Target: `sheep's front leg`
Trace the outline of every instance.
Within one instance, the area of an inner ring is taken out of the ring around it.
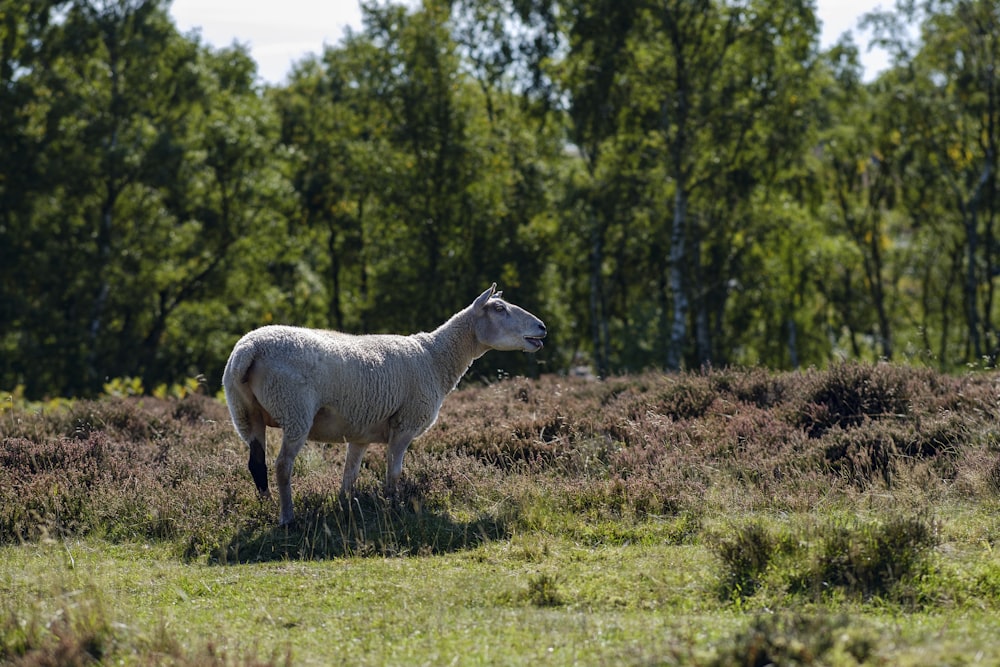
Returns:
[[[409,432],[391,434],[387,449],[387,463],[386,494],[388,498],[394,496],[397,489],[397,485],[402,472],[403,460],[406,452],[414,436]]]
[[[283,435],[282,446],[275,463],[275,475],[280,503],[280,525],[287,525],[291,523],[294,517],[291,487],[291,477],[294,460],[306,441],[306,431],[290,430],[285,427]]]
[[[361,465],[364,454],[368,448],[368,444],[364,444],[348,443],[344,468],[341,492],[342,496],[347,497],[352,493],[354,485],[359,475]]]

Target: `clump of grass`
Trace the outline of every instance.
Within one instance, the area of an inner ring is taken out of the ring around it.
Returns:
[[[921,575],[929,572],[929,552],[937,542],[936,531],[932,522],[923,517],[891,516],[884,520],[848,524],[842,521],[826,523],[817,528],[801,527],[777,533],[756,520],[730,528],[727,533],[713,537],[706,543],[720,565],[717,588],[720,599],[740,602],[756,594],[766,582],[772,590],[821,599],[835,593],[863,600],[879,599],[899,603],[913,603],[921,598]]]
[[[72,602],[61,605],[53,612],[44,614],[39,607],[8,609],[0,621],[0,663],[20,667],[67,666],[128,663],[133,664],[170,664],[182,667],[200,665],[216,667],[230,666],[263,667],[292,664],[290,651],[282,658],[277,655],[262,659],[249,652],[233,655],[209,643],[195,648],[185,648],[181,640],[161,627],[153,637],[144,637],[131,631],[128,625],[116,620],[98,594],[88,592],[74,597]]]
[[[794,665],[865,664],[876,657],[877,642],[873,633],[857,628],[844,616],[815,615],[798,612],[762,615],[755,618],[745,630],[735,634],[708,664],[714,666],[745,665],[753,667],[764,667],[768,665]]]
[[[115,642],[114,631],[102,607],[94,602],[70,607],[62,607],[46,623],[36,609],[27,615],[21,610],[9,610],[0,624],[0,663],[20,665],[79,665],[99,663],[113,650]]]
[[[719,592],[722,599],[742,599],[752,596],[762,583],[765,574],[774,557],[777,544],[776,538],[761,523],[754,522],[731,529],[729,534],[718,536],[709,542],[709,548],[719,560],[722,568],[719,586]]]
[[[540,607],[556,607],[565,604],[564,599],[559,590],[558,581],[555,576],[545,573],[539,573],[529,577],[525,598],[530,604]]]
[[[908,517],[894,516],[884,521],[867,523],[852,527],[834,524],[825,529],[813,571],[814,581],[823,589],[836,589],[868,599],[878,596],[901,601],[912,597],[912,593],[903,586],[921,571],[929,551],[938,542],[932,522],[920,517]]]

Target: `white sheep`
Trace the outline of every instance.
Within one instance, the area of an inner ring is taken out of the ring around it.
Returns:
[[[341,492],[350,494],[360,469],[363,454],[371,442],[387,442],[386,493],[392,493],[401,474],[404,454],[412,440],[426,431],[434,422],[444,399],[475,360],[490,349],[532,352],[541,350],[546,332],[544,322],[525,310],[502,299],[494,284],[470,304],[432,332],[409,335],[351,335],[340,332],[283,326],[264,326],[245,335],[234,346],[223,375],[225,395],[235,429],[249,448],[249,469],[261,496],[269,498],[266,457],[266,425],[283,429],[282,444],[274,465],[280,503],[280,524],[285,525],[294,519],[290,479],[294,460],[306,440],[348,443]]]

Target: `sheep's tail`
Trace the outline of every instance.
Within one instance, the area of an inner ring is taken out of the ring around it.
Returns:
[[[234,427],[241,438],[249,447],[249,456],[248,467],[260,495],[269,496],[266,457],[266,432],[264,420],[258,403],[247,383],[248,374],[256,358],[255,350],[253,344],[245,338],[237,343],[226,365],[223,375],[223,387],[227,404]]]
[[[239,341],[234,348],[226,364],[223,375],[223,387],[228,407],[235,427],[240,436],[246,440],[249,433],[249,415],[250,401],[246,400],[249,388],[245,386],[249,371],[255,360],[254,347],[244,338]]]

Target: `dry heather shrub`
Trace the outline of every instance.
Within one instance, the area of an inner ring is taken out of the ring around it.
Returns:
[[[984,374],[956,378],[884,365],[843,364],[829,370],[788,373],[730,369],[671,375],[654,372],[602,381],[554,376],[510,379],[487,385],[469,383],[444,402],[437,425],[417,442],[407,456],[402,491],[406,510],[423,518],[387,528],[386,549],[418,550],[426,534],[430,549],[473,542],[462,531],[500,535],[539,494],[552,497],[552,506],[584,517],[626,522],[652,516],[746,509],[809,510],[819,502],[880,484],[915,489],[931,474],[943,492],[974,493],[990,488],[989,472],[1000,446],[1000,393],[994,378]],[[258,501],[246,469],[246,449],[233,432],[224,406],[209,397],[191,396],[181,401],[146,398],[85,401],[54,415],[5,414],[0,426],[0,542],[56,532],[79,534],[94,532],[117,539],[175,539],[188,544],[190,553],[227,552],[229,544],[265,539],[273,521],[273,507]],[[344,522],[343,509],[335,502],[343,466],[344,446],[311,443],[296,461],[294,490],[311,513],[287,553],[336,554],[336,539],[325,552],[308,533]],[[364,499],[376,502],[385,473],[381,445],[367,454],[358,484]],[[270,454],[276,452],[276,432],[270,436]],[[369,512],[377,523],[388,515]]]
[[[988,499],[995,501],[1000,498],[1000,455],[994,450],[966,449],[961,450],[960,454],[955,458],[955,476],[952,491],[959,496],[978,499]]]
[[[243,457],[226,448],[231,439],[228,423],[215,419],[224,408],[190,401],[111,399],[95,402],[87,401],[50,420],[59,427],[39,430],[48,434],[33,440],[3,435],[0,458],[0,543],[42,536],[97,533],[117,538],[168,538],[200,529],[218,533],[218,521],[236,497],[234,485],[243,486],[234,466]]]
[[[909,414],[912,388],[908,369],[886,364],[871,365],[856,363],[840,363],[821,373],[814,372],[809,374],[803,404],[800,409],[799,424],[813,437],[820,437],[833,427],[848,428],[859,426],[865,419],[893,418]]]
[[[995,495],[1000,495],[1000,457],[993,456],[993,460],[986,468],[985,482],[988,489]]]
[[[563,395],[562,387],[553,378],[534,381],[521,378],[484,386],[471,386],[455,393],[445,401],[435,427],[418,442],[418,446],[433,452],[461,452],[504,470],[522,467],[535,468],[545,465],[567,451],[571,445],[570,428],[573,407],[571,398]]]
[[[92,526],[93,513],[90,492],[101,483],[101,467],[111,455],[109,440],[102,434],[93,434],[84,440],[59,438],[36,442],[20,438],[5,438],[0,446],[0,542],[11,542],[49,535],[56,536],[89,531]]]
[[[902,465],[913,466],[922,461],[929,461],[931,469],[941,479],[954,479],[957,474],[956,461],[961,450],[970,437],[967,421],[953,412],[924,419],[893,422],[885,420],[877,421],[866,418],[855,428],[848,429],[834,428],[823,437],[825,459],[830,471],[862,489],[879,481],[891,487]]]
[[[789,423],[776,410],[759,408],[751,404],[738,404],[732,414],[722,415],[703,421],[710,424],[711,437],[707,438],[706,449],[713,453],[712,467],[727,476],[715,481],[720,485],[732,486],[735,480],[748,506],[774,506],[786,510],[809,509],[829,490],[829,484],[824,481],[822,453],[802,430]]]
[[[777,374],[765,368],[756,367],[749,369],[727,369],[713,372],[710,377],[712,384],[716,391],[724,395],[730,395],[737,401],[762,409],[771,408],[782,404],[789,400],[791,392],[787,374]]]
[[[941,414],[954,412],[961,414],[967,419],[995,423],[1000,417],[1000,380],[999,376],[980,373],[970,373],[959,376],[933,372],[927,369],[908,369],[910,385],[913,389],[911,401],[914,413],[928,415]]]
[[[716,399],[717,393],[712,386],[711,378],[705,374],[685,374],[671,375],[652,373],[643,377],[644,382],[639,382],[617,393],[613,403],[609,402],[609,406],[633,419],[649,412],[678,421],[696,419],[705,415]]]
[[[891,486],[901,454],[892,435],[874,428],[863,428],[844,430],[838,429],[827,434],[826,441],[825,457],[831,471],[858,487],[866,488],[877,482],[883,483],[886,487]]]

